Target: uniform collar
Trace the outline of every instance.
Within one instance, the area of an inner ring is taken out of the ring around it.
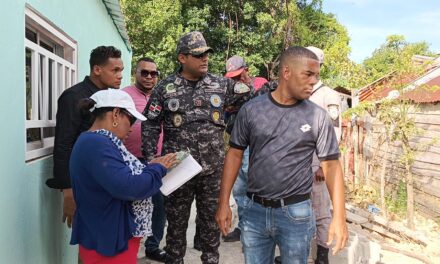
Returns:
[[[179,68],[179,69],[176,73],[176,77],[174,81],[174,84],[179,85],[183,82],[181,81],[188,82],[190,81],[186,79],[182,76],[181,72],[181,68]],[[210,83],[211,85],[212,80],[209,73],[206,73],[202,78],[197,81],[197,86],[199,86],[199,83],[202,82],[209,85]]]
[[[314,92],[319,88],[322,86],[323,86],[323,84],[321,80],[319,80],[318,83],[316,83],[313,87],[313,91],[311,92]]]

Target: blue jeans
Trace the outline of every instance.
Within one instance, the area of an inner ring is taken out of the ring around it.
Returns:
[[[247,190],[247,181],[248,177],[247,176],[248,172],[249,160],[249,146],[244,152],[242,160],[242,164],[237,178],[234,184],[233,189],[233,196],[236,202],[239,220],[239,222],[242,217],[242,213]]]
[[[147,252],[151,252],[159,248],[159,244],[163,237],[166,218],[165,210],[164,205],[164,197],[160,191],[152,197],[152,201],[154,206],[152,216],[152,235],[147,238],[145,242],[145,249]]]
[[[242,218],[240,222],[241,228],[241,241],[243,245],[246,264],[272,264],[274,260],[275,246],[278,245],[281,255],[281,262],[284,264],[306,264],[310,250],[310,243],[316,229],[315,220],[312,209],[311,201],[309,200],[278,208],[266,208],[245,196],[245,203]]]

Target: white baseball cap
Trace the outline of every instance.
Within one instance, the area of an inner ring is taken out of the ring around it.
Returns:
[[[134,103],[130,95],[123,91],[115,89],[109,89],[105,90],[101,90],[93,94],[90,98],[91,99],[96,102],[93,108],[89,109],[92,113],[96,108],[109,107],[115,107],[122,108],[126,110],[135,117],[143,122],[147,118],[137,111]]]
[[[314,53],[318,58],[320,64],[323,64],[324,62],[324,54],[323,50],[320,49],[316,47],[312,46],[310,46],[306,47],[306,48]]]

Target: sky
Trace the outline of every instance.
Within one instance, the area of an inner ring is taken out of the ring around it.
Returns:
[[[388,35],[395,34],[404,35],[407,42],[414,42],[425,41],[429,44],[430,50],[436,53],[440,53],[440,0],[421,0],[417,1],[409,0],[323,0],[323,10],[327,13],[333,13],[341,24],[345,26],[351,39],[350,42],[351,51],[350,58],[359,63],[371,55],[374,50],[378,48],[385,42]]]

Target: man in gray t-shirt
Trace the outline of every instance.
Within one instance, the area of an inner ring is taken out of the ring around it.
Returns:
[[[333,254],[344,248],[348,237],[348,233],[345,221],[345,209],[344,186],[341,166],[338,160],[339,154],[338,145],[332,123],[325,110],[308,100],[319,76],[319,61],[314,53],[302,47],[291,47],[282,53],[280,61],[279,84],[276,90],[268,94],[255,98],[242,107],[236,119],[230,142],[230,148],[226,157],[223,171],[219,204],[216,219],[223,234],[227,234],[231,224],[232,214],[228,204],[230,192],[237,175],[244,149],[249,145],[250,151],[248,190],[241,226],[243,245],[246,263],[273,263],[275,245],[279,245],[282,264],[297,262],[306,263],[310,248],[310,241],[315,229],[315,222],[311,208],[310,195],[313,180],[311,166],[315,150],[320,161],[333,202],[334,216],[329,231],[329,243],[336,239]]]
[[[273,99],[271,92],[256,98],[245,105],[239,113],[234,125],[234,129],[230,141],[230,147],[244,150],[249,144],[250,150],[250,161],[248,175],[248,192],[265,198],[274,199],[285,198],[294,195],[307,194],[311,192],[313,176],[311,164],[315,149],[320,160],[337,160],[339,156],[338,142],[334,132],[332,123],[325,110],[308,100],[301,100],[292,105],[281,105]]]

